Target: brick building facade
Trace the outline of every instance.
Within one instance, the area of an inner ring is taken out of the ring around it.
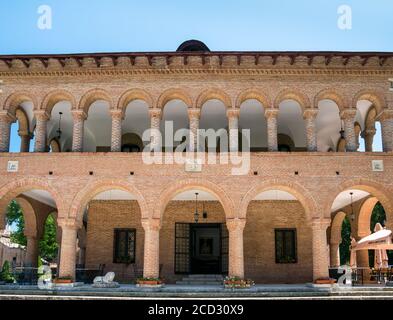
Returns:
[[[107,271],[114,270],[121,281],[131,281],[135,267],[141,268],[145,277],[164,277],[171,283],[187,273],[219,273],[252,278],[261,283],[300,283],[328,277],[328,266],[337,266],[341,225],[344,218],[351,216],[352,235],[357,238],[369,233],[370,212],[378,201],[383,205],[387,216],[386,226],[390,227],[393,201],[393,94],[388,90],[393,71],[393,54],[386,53],[260,52],[211,52],[194,42],[176,52],[93,54],[41,56],[0,56],[0,78],[3,82],[0,97],[0,203],[3,215],[9,202],[14,199],[23,204],[28,239],[27,257],[36,262],[37,246],[46,216],[53,212],[56,217],[60,250],[59,275],[75,278],[75,264],[82,264],[91,269],[103,263]],[[165,120],[174,122],[175,129],[185,127],[190,129],[185,156],[207,158],[209,146],[198,144],[199,129],[213,127],[226,129],[227,136],[219,136],[219,142],[227,140],[228,152],[221,148],[209,153],[216,163],[198,163],[148,164],[142,154],[147,144],[165,157],[177,156],[173,144],[158,145]],[[236,154],[246,140],[239,139],[239,129],[250,129],[249,150],[239,153],[250,161],[246,171],[234,175],[234,164],[220,161],[220,156]],[[21,153],[10,153],[11,124],[18,122]],[[383,152],[373,151],[376,123],[380,123]],[[150,130],[147,143],[140,132],[143,126]],[[363,138],[366,152],[358,152],[359,140]],[[359,254],[359,265],[366,264],[364,255]],[[349,206],[349,191],[354,195],[353,206]],[[33,138],[34,152],[27,152]],[[200,214],[196,223],[195,210]]]

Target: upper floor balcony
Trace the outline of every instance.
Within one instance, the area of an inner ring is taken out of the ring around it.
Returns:
[[[187,42],[175,52],[16,56],[0,56],[0,152],[138,152],[152,148],[158,151],[206,151],[221,152],[242,150],[251,152],[284,151],[290,152],[393,151],[393,91],[388,85],[393,73],[393,53],[296,52],[212,52],[200,43]]]

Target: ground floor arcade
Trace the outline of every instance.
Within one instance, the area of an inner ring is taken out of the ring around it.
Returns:
[[[118,281],[129,283],[138,274],[148,277],[161,277],[171,284],[188,274],[215,273],[252,279],[259,283],[265,284],[274,283],[289,284],[304,283],[329,276],[329,268],[343,264],[338,259],[343,218],[349,217],[352,235],[358,237],[371,231],[370,219],[373,206],[380,202],[386,213],[385,225],[389,228],[391,221],[392,186],[389,178],[391,164],[389,155],[378,155],[384,159],[384,174],[368,172],[373,155],[341,155],[337,156],[275,155],[251,157],[251,174],[243,176],[233,176],[226,172],[224,166],[206,166],[202,173],[186,173],[183,166],[154,166],[143,166],[134,155],[110,157],[104,154],[92,157],[69,154],[66,161],[61,161],[57,155],[20,157],[13,155],[13,159],[19,159],[20,173],[1,175],[0,204],[3,214],[12,199],[20,203],[25,219],[25,234],[27,238],[27,256],[33,266],[37,259],[38,243],[42,235],[43,223],[49,214],[55,216],[59,249],[58,262],[58,276],[75,278],[76,270],[81,267],[95,270],[104,265],[105,272],[114,271]],[[49,175],[44,173],[48,166],[42,166],[42,158],[52,158]],[[355,177],[355,169],[365,177]],[[30,175],[31,168],[42,168]],[[129,176],[124,176],[125,167]],[[270,167],[270,172],[262,170]],[[281,168],[285,161],[286,169]]]

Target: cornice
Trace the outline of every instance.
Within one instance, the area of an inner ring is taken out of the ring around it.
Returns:
[[[95,69],[75,68],[77,69],[59,70],[20,70],[0,71],[0,77],[18,78],[23,77],[61,77],[68,76],[72,77],[106,76],[162,75],[195,75],[199,74],[216,75],[235,75],[258,76],[279,76],[283,75],[304,76],[312,76],[316,75],[329,76],[333,75],[352,76],[387,76],[391,77],[393,74],[393,69],[384,69],[380,70],[376,69],[336,69],[314,68],[310,69],[280,68],[273,69],[265,68],[217,68],[212,69],[200,68],[130,68],[125,69],[111,68]]]

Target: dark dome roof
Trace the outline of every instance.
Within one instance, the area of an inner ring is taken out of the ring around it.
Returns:
[[[175,51],[180,52],[209,52],[210,50],[203,42],[196,40],[189,40],[184,42],[178,47],[179,48]]]

